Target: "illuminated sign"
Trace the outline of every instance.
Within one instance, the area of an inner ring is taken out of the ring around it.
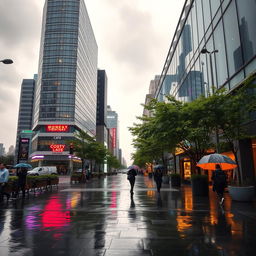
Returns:
[[[20,138],[19,141],[19,146],[18,159],[21,160],[28,160],[29,152],[29,148],[30,140],[27,138]]]
[[[53,144],[51,145],[50,146],[50,147],[53,153],[54,152],[63,152],[65,148],[65,145],[61,144]]]
[[[46,125],[46,131],[49,132],[67,132],[69,129],[69,125]]]
[[[112,148],[116,148],[116,128],[110,128],[110,134],[112,138]]]

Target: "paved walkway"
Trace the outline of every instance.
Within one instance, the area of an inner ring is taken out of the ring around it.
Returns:
[[[21,256],[57,256],[61,255],[88,256],[112,256],[116,255],[121,256],[153,255],[162,256],[206,256],[252,256],[256,255],[256,222],[255,205],[248,203],[232,203],[227,193],[223,212],[216,202],[214,193],[210,193],[209,198],[193,198],[189,186],[184,187],[180,190],[172,189],[169,185],[165,185],[159,197],[156,191],[152,180],[147,177],[137,176],[134,198],[130,198],[129,185],[125,174],[92,180],[88,183],[83,185],[77,184],[70,185],[68,178],[61,178],[60,189],[36,194],[25,201],[20,200],[0,205],[0,256],[16,255]]]

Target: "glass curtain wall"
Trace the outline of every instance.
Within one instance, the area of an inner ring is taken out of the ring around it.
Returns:
[[[170,92],[177,100],[186,101],[191,101],[202,95],[206,95],[212,93],[212,87],[231,89],[243,80],[248,73],[255,71],[256,67],[255,55],[256,49],[256,35],[255,31],[256,17],[256,2],[253,0],[192,0],[186,2],[174,37],[172,42],[168,60],[170,61],[164,65],[169,67],[167,74],[172,76],[170,87]],[[209,53],[204,54],[200,53],[203,48],[207,49]],[[210,59],[210,53],[217,49],[219,52],[212,53]],[[164,76],[160,81],[164,82]],[[160,91],[161,85],[157,91]]]

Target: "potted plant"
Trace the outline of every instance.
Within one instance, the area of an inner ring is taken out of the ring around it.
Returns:
[[[191,176],[192,194],[195,196],[208,196],[209,191],[208,176],[206,175],[194,174]]]
[[[181,185],[181,178],[180,174],[174,173],[172,174],[170,174],[171,186],[174,187],[180,187]]]

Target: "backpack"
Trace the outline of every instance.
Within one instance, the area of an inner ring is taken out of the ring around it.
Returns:
[[[224,186],[228,185],[227,184],[226,174],[225,173],[221,171],[222,172],[215,172],[214,181],[216,185]]]

